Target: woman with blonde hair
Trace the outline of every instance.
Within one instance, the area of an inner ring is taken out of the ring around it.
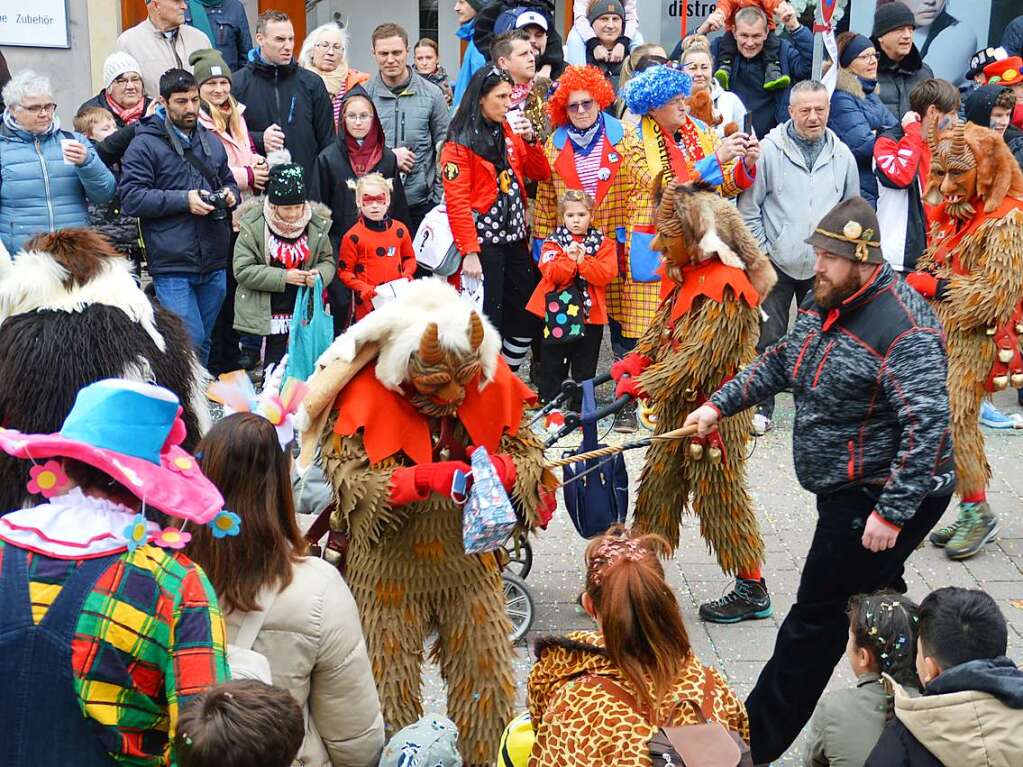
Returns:
[[[338,130],[342,102],[350,89],[369,80],[370,75],[350,67],[347,60],[348,34],[344,27],[337,23],[332,22],[320,26],[310,32],[303,43],[299,56],[299,65],[315,73],[320,76],[331,98],[335,131]]]
[[[688,74],[692,80],[692,92],[710,91],[715,119],[720,118],[714,127],[719,136],[724,137],[724,127],[732,122],[741,130],[747,110],[738,96],[731,92],[724,90],[713,76],[714,62],[708,39],[702,35],[692,35],[683,41],[683,50],[680,60],[682,70]]]
[[[648,743],[661,726],[676,726],[699,723],[696,712],[682,701],[696,702],[708,721],[715,721],[749,741],[749,721],[743,704],[715,668],[704,666],[693,653],[676,597],[665,579],[660,557],[669,554],[667,542],[655,535],[637,535],[618,525],[590,543],[586,551],[586,581],[581,605],[597,622],[597,631],[581,631],[537,641],[537,661],[528,677],[527,702],[536,737],[530,767],[621,765],[629,767],[650,767]]]

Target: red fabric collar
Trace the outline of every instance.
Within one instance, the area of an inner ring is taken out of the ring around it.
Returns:
[[[673,324],[681,315],[690,311],[696,298],[702,296],[721,304],[724,300],[724,288],[729,287],[737,298],[742,299],[751,308],[759,305],[760,297],[748,278],[744,270],[728,266],[715,258],[696,265],[688,265],[682,269],[683,279],[675,298],[670,317]],[[663,280],[668,285],[674,284],[664,275]]]
[[[434,461],[428,417],[416,410],[403,395],[384,387],[376,377],[371,364],[359,372],[340,392],[334,405],[339,414],[333,432],[346,438],[362,428],[364,444],[371,464],[376,464],[402,451],[417,465]],[[480,392],[476,379],[467,385],[465,399],[456,416],[465,428],[474,445],[483,445],[492,454],[497,452],[499,441],[504,434],[516,435],[525,405],[536,401],[536,394],[510,371],[503,359],[499,359],[495,379]]]
[[[951,253],[951,267],[954,273],[965,276],[968,272],[960,263],[958,251],[952,252],[962,240],[973,233],[984,223],[989,220],[1002,218],[1014,210],[1023,210],[1023,200],[1007,196],[999,208],[989,214],[984,211],[984,200],[978,196],[974,202],[976,213],[968,223],[956,232],[956,228],[960,222],[947,214],[945,203],[941,204],[935,208],[935,220],[944,237],[938,241],[934,255],[934,261],[940,265],[945,265]]]

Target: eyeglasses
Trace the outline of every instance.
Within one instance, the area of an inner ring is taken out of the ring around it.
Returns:
[[[123,86],[134,85],[141,86],[143,82],[139,76],[126,76],[122,75],[113,80],[113,85]]]
[[[595,103],[594,99],[586,99],[582,101],[571,103],[566,103],[566,110],[569,112],[585,113],[592,109]]]
[[[43,113],[54,113],[58,104],[51,102],[49,103],[29,106],[19,105],[19,108],[33,115],[37,116]]]
[[[372,115],[368,113],[345,113],[345,120],[355,123],[368,122],[372,119]]]
[[[335,52],[342,52],[345,48],[339,43],[334,44],[322,42],[315,45],[316,48],[326,51],[327,50],[332,50]]]
[[[874,61],[879,60],[879,53],[872,51],[865,51],[854,58],[856,59],[866,61]]]

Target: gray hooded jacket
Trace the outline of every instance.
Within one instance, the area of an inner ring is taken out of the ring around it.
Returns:
[[[762,154],[757,164],[754,184],[738,197],[738,207],[746,225],[775,266],[793,279],[807,279],[813,276],[814,262],[813,248],[804,242],[827,212],[841,201],[859,194],[859,180],[856,162],[849,148],[839,140],[833,131],[825,128],[825,144],[811,169],[807,168],[802,152],[787,133],[789,120],[771,130],[761,142]]]

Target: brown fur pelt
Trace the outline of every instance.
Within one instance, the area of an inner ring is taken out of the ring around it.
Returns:
[[[63,283],[66,289],[84,285],[94,279],[101,272],[104,260],[124,257],[113,246],[107,238],[90,229],[71,228],[37,235],[30,239],[23,248],[27,251],[40,251],[48,254],[69,274]]]
[[[990,213],[999,208],[1007,196],[1023,198],[1023,172],[1001,134],[993,130],[969,122],[927,137],[932,154],[947,154],[962,149],[956,146],[958,138],[962,138],[976,162],[978,196],[984,200],[984,211]],[[931,177],[927,183],[926,197],[933,204],[942,201]]]
[[[694,260],[701,262],[717,256],[726,265],[746,270],[749,280],[762,298],[768,294],[778,278],[770,262],[746,227],[735,206],[708,188],[690,184],[675,184],[669,186],[660,194],[655,215],[656,234],[653,246],[664,254],[668,276],[678,282],[679,269]],[[662,174],[655,180],[656,188],[661,188]]]
[[[723,116],[714,110],[713,99],[709,90],[700,90],[692,93],[687,100],[690,114],[713,129],[720,126],[723,121]],[[722,129],[725,136],[731,135],[739,130],[739,126],[734,122],[728,122]]]

